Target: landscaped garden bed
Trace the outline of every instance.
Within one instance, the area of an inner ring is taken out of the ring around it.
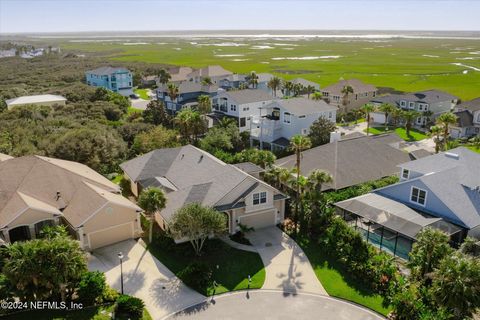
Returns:
[[[393,127],[388,127],[388,131],[384,126],[380,126],[378,127],[371,127],[368,131],[370,134],[375,135],[394,132],[401,138],[407,142],[418,141],[428,138],[428,137],[425,133],[413,128],[410,131],[408,136],[406,130],[406,129],[402,127],[395,128]],[[365,129],[364,132],[367,132],[367,129]]]

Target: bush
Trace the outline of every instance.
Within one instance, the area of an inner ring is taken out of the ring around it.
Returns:
[[[199,291],[204,292],[211,282],[212,271],[208,265],[204,263],[197,262],[193,262],[185,268],[178,273],[178,277],[187,285]]]
[[[116,309],[118,313],[127,315],[133,318],[138,319],[142,317],[143,313],[144,306],[144,302],[141,299],[134,297],[126,295],[120,295],[116,301],[117,307]]]
[[[114,302],[118,299],[119,295],[119,293],[114,289],[107,285],[103,293],[103,294],[102,298],[103,302]]]
[[[102,299],[107,286],[104,274],[98,271],[92,272],[87,272],[82,276],[77,289],[78,299],[82,302],[87,305],[92,305],[97,302],[101,302]]]

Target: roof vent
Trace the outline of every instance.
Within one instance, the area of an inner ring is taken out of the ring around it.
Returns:
[[[57,208],[61,211],[63,211],[66,207],[66,203],[62,197],[60,192],[58,190],[56,193],[56,197],[55,199],[57,203]]]
[[[445,152],[445,156],[450,157],[448,158],[453,158],[458,160],[460,158],[459,154],[449,152]]]

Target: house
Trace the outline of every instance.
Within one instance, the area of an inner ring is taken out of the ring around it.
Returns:
[[[217,95],[218,86],[214,85],[202,85],[201,83],[189,82],[181,82],[178,86],[178,93],[177,97],[173,101],[169,95],[168,85],[161,85],[157,90],[157,99],[165,104],[168,113],[174,114],[179,111],[184,107],[195,106],[198,104],[198,97],[202,95],[208,95],[213,98]]]
[[[220,79],[218,83],[220,88],[227,90],[238,89],[242,87],[242,85],[246,84],[246,76],[242,74],[233,74],[221,79]]]
[[[364,136],[343,139],[306,150],[302,152],[301,171],[302,175],[307,176],[314,170],[319,169],[328,172],[332,177],[332,182],[323,185],[321,190],[338,190],[370,181],[393,175],[398,175],[400,170],[397,166],[410,160],[409,154],[399,149],[402,139],[394,134],[385,134],[376,136]],[[296,155],[291,155],[277,160],[276,159],[275,166],[291,169],[295,168],[296,160]]]
[[[213,100],[213,110],[217,113],[234,118],[237,120],[239,128],[241,132],[250,130],[250,123],[253,116],[260,116],[260,108],[270,103],[274,100],[274,97],[265,91],[257,89],[244,89],[242,90],[235,90],[231,91],[219,90],[217,95]]]
[[[311,126],[319,117],[323,117],[335,123],[336,117],[337,107],[328,104],[324,101],[316,101],[302,97],[298,97],[287,99],[278,99],[260,108],[260,114],[253,116],[250,122],[250,135],[252,143],[255,141],[259,143],[261,149],[266,148],[273,150],[279,150],[283,149],[289,145],[289,139],[293,136],[298,134],[307,135]]]
[[[84,165],[74,162],[40,156],[26,156],[0,161],[0,239],[5,243],[12,243],[16,241],[33,239],[39,236],[41,230],[45,225],[63,224],[67,226],[70,234],[78,240],[82,248],[90,251],[120,241],[137,237],[141,235],[140,218],[141,209],[120,194],[120,187]]]
[[[198,69],[193,71],[187,75],[188,80],[196,83],[200,83],[206,78],[210,78],[213,84],[220,85],[220,81],[225,79],[234,74],[230,71],[226,70],[222,67],[218,65],[213,65]]]
[[[274,75],[269,73],[258,73],[257,76],[257,82],[256,89],[262,90],[267,92],[273,94],[272,89],[268,87],[268,84],[270,80],[274,77]],[[277,94],[280,93],[280,88],[278,88],[277,93]]]
[[[348,80],[342,80],[332,85],[326,87],[321,90],[324,99],[330,104],[339,107],[341,112],[349,112],[355,109],[358,109],[368,102],[377,95],[377,88],[372,85],[363,83],[363,82],[357,79],[350,79]],[[345,87],[352,87],[353,93],[347,94],[343,92]]]
[[[457,104],[458,98],[448,93],[438,90],[427,90],[412,93],[400,94],[391,94],[382,96],[378,96],[371,100],[371,102],[374,106],[378,107],[385,103],[387,103],[403,110],[415,110],[423,115],[415,119],[414,125],[423,126],[437,118],[440,114],[451,111],[455,106]],[[370,114],[374,123],[385,123],[385,115],[381,112],[374,112]],[[429,115],[425,113],[431,113]]]
[[[255,177],[256,178],[260,179],[260,175],[265,172],[265,169],[251,162],[241,162],[243,163],[239,163],[233,164],[233,165],[243,171]],[[1,160],[1,154],[0,156],[0,162]]]
[[[315,91],[320,91],[320,86],[318,83],[301,78],[297,78],[290,81],[294,84],[299,84],[303,86],[305,88],[310,86],[314,88]]]
[[[450,236],[452,244],[459,245],[467,235],[480,239],[480,173],[480,155],[465,148],[461,147],[399,165],[400,173],[400,182],[386,187],[375,190],[369,194],[336,203],[340,215],[368,234],[367,238],[375,244],[397,255],[406,258],[418,233],[426,227],[430,227],[442,230]]]
[[[145,87],[152,87],[156,85],[157,83],[157,79],[158,77],[154,75],[150,75],[142,77],[141,82],[142,86]]]
[[[480,97],[472,100],[464,102],[456,106],[454,114],[457,116],[458,120],[457,125],[451,126],[450,131],[451,137],[456,138],[467,138],[480,135]]]
[[[130,71],[124,68],[103,67],[92,70],[85,72],[86,77],[86,81],[87,85],[97,87],[102,87],[114,92],[116,92],[124,96],[128,96],[133,94],[133,80],[132,75]]]
[[[33,105],[52,106],[56,105],[65,106],[67,100],[65,97],[58,95],[44,94],[46,95],[41,95],[23,96],[11,99],[6,100],[7,109],[10,110],[16,106],[29,105]]]
[[[159,187],[165,192],[167,200],[165,209],[156,214],[156,220],[161,228],[165,228],[177,210],[189,203],[199,203],[205,206],[210,206],[223,213],[228,217],[228,232],[232,234],[238,232],[240,223],[257,229],[275,225],[284,221],[284,209],[286,196],[274,188],[237,167],[223,162],[210,154],[191,145],[181,147],[155,150],[120,165],[126,176],[130,181],[133,194],[137,196],[144,189],[150,187]]]
[[[194,71],[191,67],[174,67],[169,69],[168,70],[168,71],[171,77],[170,82],[178,85],[182,82],[190,80],[188,76]],[[159,86],[162,84],[158,83],[156,84]]]

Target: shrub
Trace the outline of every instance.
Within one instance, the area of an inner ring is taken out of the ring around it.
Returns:
[[[204,263],[198,262],[193,262],[185,268],[178,273],[178,277],[186,284],[191,287],[200,291],[205,291],[208,286],[210,285],[211,281],[212,271],[208,265]]]
[[[103,302],[114,302],[118,299],[119,295],[119,293],[114,289],[107,285],[103,293],[103,294],[102,298]]]
[[[91,305],[97,302],[101,302],[102,299],[107,286],[106,283],[104,274],[98,271],[92,272],[87,272],[82,276],[77,288],[78,299],[84,303],[84,304]]]
[[[117,306],[117,313],[124,314],[136,319],[142,318],[144,306],[144,303],[141,299],[127,295],[120,295],[117,300],[116,302]]]

